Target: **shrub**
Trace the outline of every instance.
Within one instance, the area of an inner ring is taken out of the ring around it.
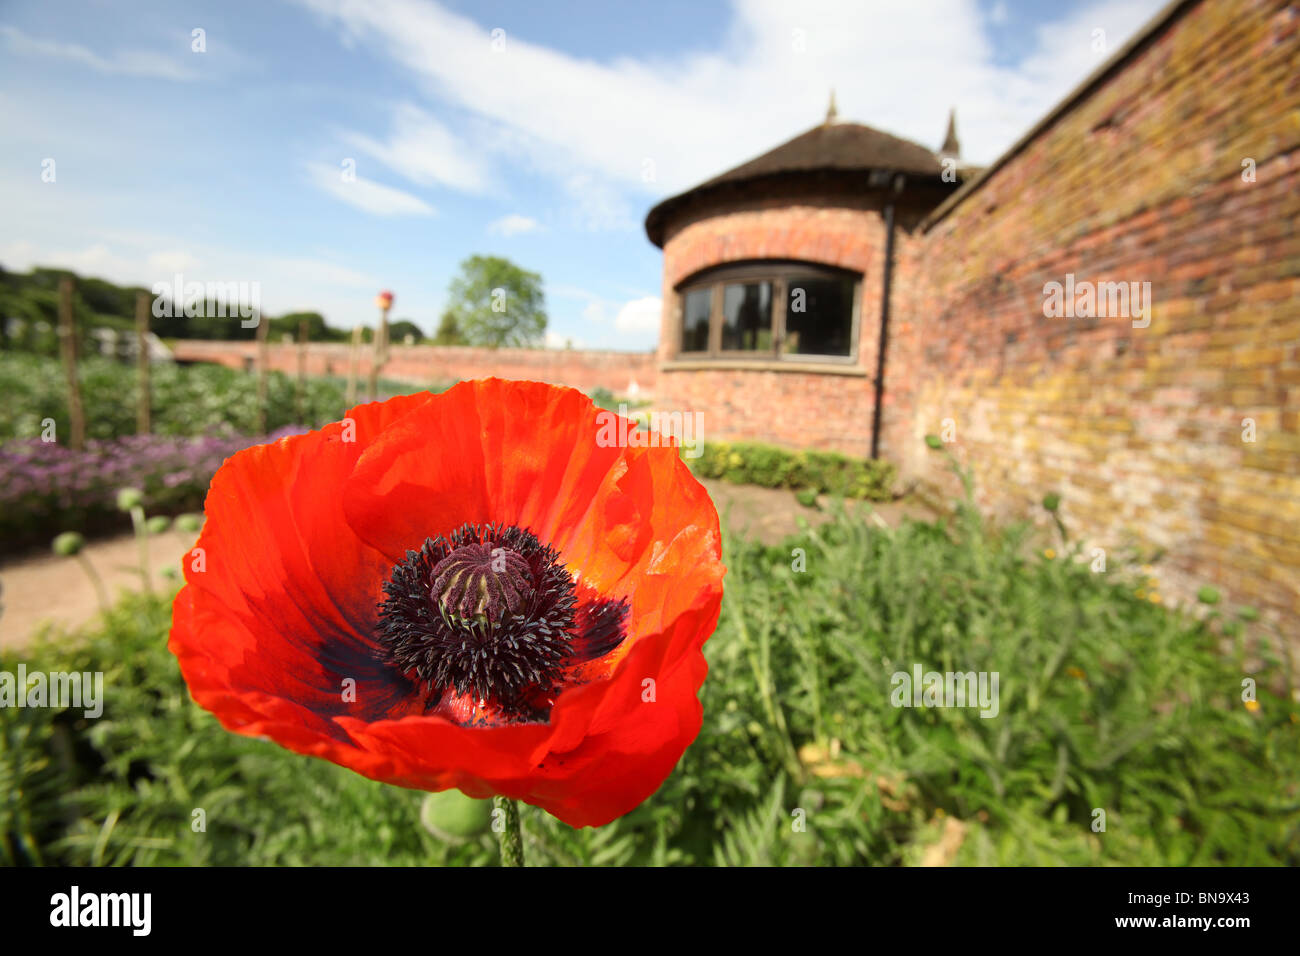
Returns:
[[[819,451],[791,451],[759,444],[731,443],[705,443],[698,458],[685,460],[697,475],[740,484],[749,484],[772,488],[810,489],[814,492],[850,498],[880,501],[891,500],[896,470],[891,463],[878,460],[853,459],[835,452]]]

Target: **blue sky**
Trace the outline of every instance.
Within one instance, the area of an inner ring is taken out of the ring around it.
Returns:
[[[318,309],[337,327],[374,320],[373,295],[383,287],[395,292],[394,316],[434,329],[459,262],[472,253],[503,255],[544,277],[553,346],[648,349],[657,341],[661,254],[646,238],[641,223],[653,203],[769,149],[821,121],[833,87],[841,116],[937,147],[952,105],[966,159],[990,162],[1090,71],[1112,52],[1160,8],[1159,0],[1030,3],[1013,0],[921,0],[892,3],[768,0],[658,0],[654,3],[383,0],[222,0],[218,2],[0,2],[0,265],[16,271],[47,264],[142,286],[171,280],[257,282],[265,312]],[[41,178],[52,158],[54,180]]]

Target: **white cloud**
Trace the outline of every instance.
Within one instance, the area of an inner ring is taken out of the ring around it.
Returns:
[[[654,295],[627,301],[619,310],[614,320],[614,326],[618,331],[636,334],[641,333],[658,333],[660,329],[662,310],[662,300]]]
[[[506,237],[541,230],[541,225],[533,218],[518,214],[511,214],[500,218],[489,224],[487,228],[489,233]]]
[[[987,30],[994,15],[975,0],[937,0],[924,4],[868,4],[855,0],[736,0],[730,33],[719,51],[642,59],[623,57],[607,62],[567,55],[509,34],[500,53],[492,50],[490,28],[434,4],[403,0],[297,0],[340,29],[345,40],[406,68],[447,104],[502,125],[536,147],[531,164],[568,174],[559,178],[571,197],[589,201],[578,216],[594,228],[625,228],[634,221],[620,205],[622,190],[673,192],[710,177],[809,128],[821,119],[830,89],[835,88],[841,115],[936,147],[943,136],[949,106],[956,105],[966,159],[988,163],[1020,136],[1096,64],[1090,61],[1090,31],[1074,32],[1080,22],[1105,28],[1112,49],[1159,8],[1161,0],[1094,3],[1037,32],[1035,50],[1014,70],[997,64]],[[656,181],[647,185],[642,178],[646,159],[653,161]]]
[[[181,81],[193,80],[198,75],[173,59],[152,51],[142,50],[119,51],[106,58],[78,44],[60,42],[33,37],[11,26],[0,24],[0,36],[4,37],[9,48],[18,54],[60,59],[81,64],[103,74],[159,78]]]
[[[440,122],[417,107],[404,103],[394,111],[393,131],[388,139],[382,142],[355,132],[344,133],[344,140],[414,183],[426,186],[437,184],[472,193],[485,193],[491,188],[484,149],[480,146],[476,149],[457,137]]]
[[[346,203],[371,214],[380,216],[435,215],[435,210],[421,199],[409,193],[371,181],[359,175],[347,180],[343,179],[342,170],[325,163],[310,163],[307,168],[310,180],[317,188]]]
[[[570,224],[585,231],[599,231],[635,228],[637,220],[631,206],[615,185],[594,174],[581,172],[570,175],[561,185],[567,198],[566,208]]]

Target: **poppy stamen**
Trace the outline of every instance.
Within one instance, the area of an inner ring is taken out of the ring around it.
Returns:
[[[575,581],[559,560],[558,553],[525,530],[512,526],[466,524],[450,535],[427,539],[419,551],[409,551],[382,588],[388,597],[380,604],[379,635],[386,661],[429,690],[428,708],[437,707],[446,691],[469,696],[481,705],[491,704],[509,721],[545,720],[566,668],[597,644],[603,652],[622,641],[623,604],[603,612],[579,611]],[[598,621],[601,641],[587,640]]]

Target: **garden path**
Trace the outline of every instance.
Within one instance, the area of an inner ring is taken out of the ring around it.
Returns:
[[[99,610],[99,602],[93,585],[76,558],[54,556],[53,553],[4,563],[0,568],[0,646],[9,651],[27,646],[44,623],[49,622],[59,629],[73,629],[90,621]],[[127,534],[88,542],[82,552],[101,577],[110,602],[123,590],[139,590],[142,586],[139,551],[134,535]],[[156,589],[164,593],[173,585],[161,573],[162,567],[173,566],[179,573],[180,561],[197,536],[172,530],[150,538],[150,564]]]
[[[50,554],[0,565],[0,647],[11,650],[26,647],[45,622],[61,630],[72,630],[92,620],[99,608],[95,589],[76,559],[59,557]],[[731,484],[715,480],[703,480],[724,522],[742,536],[773,544],[799,532],[801,519],[815,527],[831,519],[829,513],[800,506],[792,491]],[[83,552],[100,574],[111,600],[123,589],[138,590],[141,586],[137,545],[131,534],[88,542]],[[172,584],[159,573],[164,566],[178,567],[194,537],[170,531],[150,538],[150,560],[156,587],[162,592]],[[876,519],[894,527],[905,515],[926,519],[934,516],[922,504],[907,500],[869,506]],[[849,509],[866,509],[865,503],[849,502]]]

